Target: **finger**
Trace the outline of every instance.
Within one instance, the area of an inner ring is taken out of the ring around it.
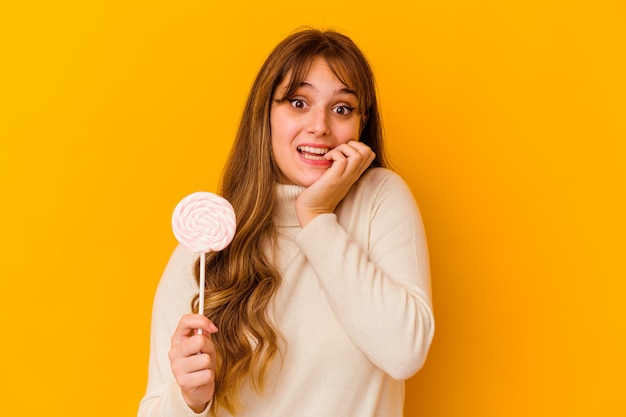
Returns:
[[[195,335],[190,337],[184,341],[176,345],[175,353],[179,353],[179,356],[184,357],[194,355],[201,353],[213,354],[215,350],[214,344],[212,342],[209,335],[202,334],[200,335]]]
[[[198,343],[198,340],[193,340],[189,339],[177,344],[172,344],[172,345],[168,353],[168,357],[172,365],[176,364],[180,365],[186,359],[191,356],[195,355],[200,354],[203,346],[202,342]]]
[[[197,314],[186,314],[181,317],[179,324],[179,328],[186,328],[191,330],[195,330],[200,329],[206,330],[210,333],[214,333],[218,331],[218,329],[213,322],[203,315]]]
[[[360,142],[353,141],[349,141],[346,145],[348,145],[353,151],[358,153],[359,157],[357,159],[353,153],[354,162],[358,162],[358,165],[361,172],[365,170],[372,162],[375,158],[376,154],[372,151],[370,147]]]
[[[347,155],[339,148],[335,148],[324,155],[325,159],[332,161],[332,166],[327,170],[337,175],[342,176],[346,169],[348,163],[347,159]]]
[[[188,373],[181,373],[175,376],[177,384],[184,390],[190,390],[207,384],[213,381],[215,376],[214,371],[210,369],[202,369],[197,371]]]
[[[354,141],[351,141],[341,144],[334,148],[331,152],[333,151],[338,152],[342,155],[346,157],[350,156],[354,154],[357,148],[352,146],[350,143]]]
[[[368,146],[362,143],[353,141],[350,141],[333,149],[334,153],[326,159],[333,159],[333,167],[341,160],[341,164],[337,167],[336,171],[341,177],[345,174],[355,174],[359,176],[372,162],[375,156],[374,154]]]
[[[370,163],[375,158],[375,154],[370,147],[365,144],[361,142],[354,141],[350,141],[345,144],[351,149],[359,153],[364,160],[368,160]]]
[[[190,361],[196,359],[202,355],[196,355],[194,356],[180,359],[172,362],[171,367],[172,373],[178,378],[187,374],[207,369],[209,369],[209,366],[204,366],[206,362],[199,364],[197,360],[194,362]],[[210,355],[203,355],[207,357]]]
[[[214,323],[204,316],[197,314],[187,314],[182,317],[172,337],[172,343],[179,343],[193,334],[197,329],[201,329],[205,332],[210,334],[212,333],[216,333],[218,330]]]
[[[195,372],[207,369],[212,369],[214,364],[210,354],[203,353],[201,354],[197,354],[183,358],[180,358],[172,363],[171,366],[173,373],[178,375],[182,374]]]
[[[374,154],[372,150],[366,145],[362,143],[351,140],[333,149],[340,152],[347,158],[368,159]]]

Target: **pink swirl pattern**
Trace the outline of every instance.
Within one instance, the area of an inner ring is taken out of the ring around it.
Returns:
[[[229,245],[234,236],[236,228],[236,220],[233,208],[227,200],[215,194],[207,192],[195,192],[182,199],[175,208],[172,217],[172,224],[173,232],[178,242],[193,252],[209,252],[220,251]]]

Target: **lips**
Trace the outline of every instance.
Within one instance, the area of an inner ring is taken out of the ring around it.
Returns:
[[[324,155],[331,149],[324,147],[316,147],[304,145],[302,146],[298,146],[297,149],[300,154],[304,159],[316,161],[324,161]]]

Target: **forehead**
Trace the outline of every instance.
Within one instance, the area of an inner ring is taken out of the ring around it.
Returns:
[[[310,80],[310,76],[313,71],[316,74],[330,74],[339,85],[353,94],[357,95],[355,86],[352,85],[351,78],[347,74],[348,72],[346,66],[338,62],[332,62],[321,56],[316,56],[305,62],[295,65],[287,71],[285,75],[278,85],[277,90],[284,94],[288,94],[292,93],[299,88],[303,86],[310,86],[315,87]]]

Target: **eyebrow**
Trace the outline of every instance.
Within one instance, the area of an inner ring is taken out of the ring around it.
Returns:
[[[352,95],[356,97],[358,97],[355,91],[350,89],[346,87],[347,88],[342,88],[334,91],[333,93],[334,95],[347,94]],[[299,88],[303,87],[312,89],[317,91],[317,88],[311,84],[306,82],[302,82],[301,84],[300,82]]]

